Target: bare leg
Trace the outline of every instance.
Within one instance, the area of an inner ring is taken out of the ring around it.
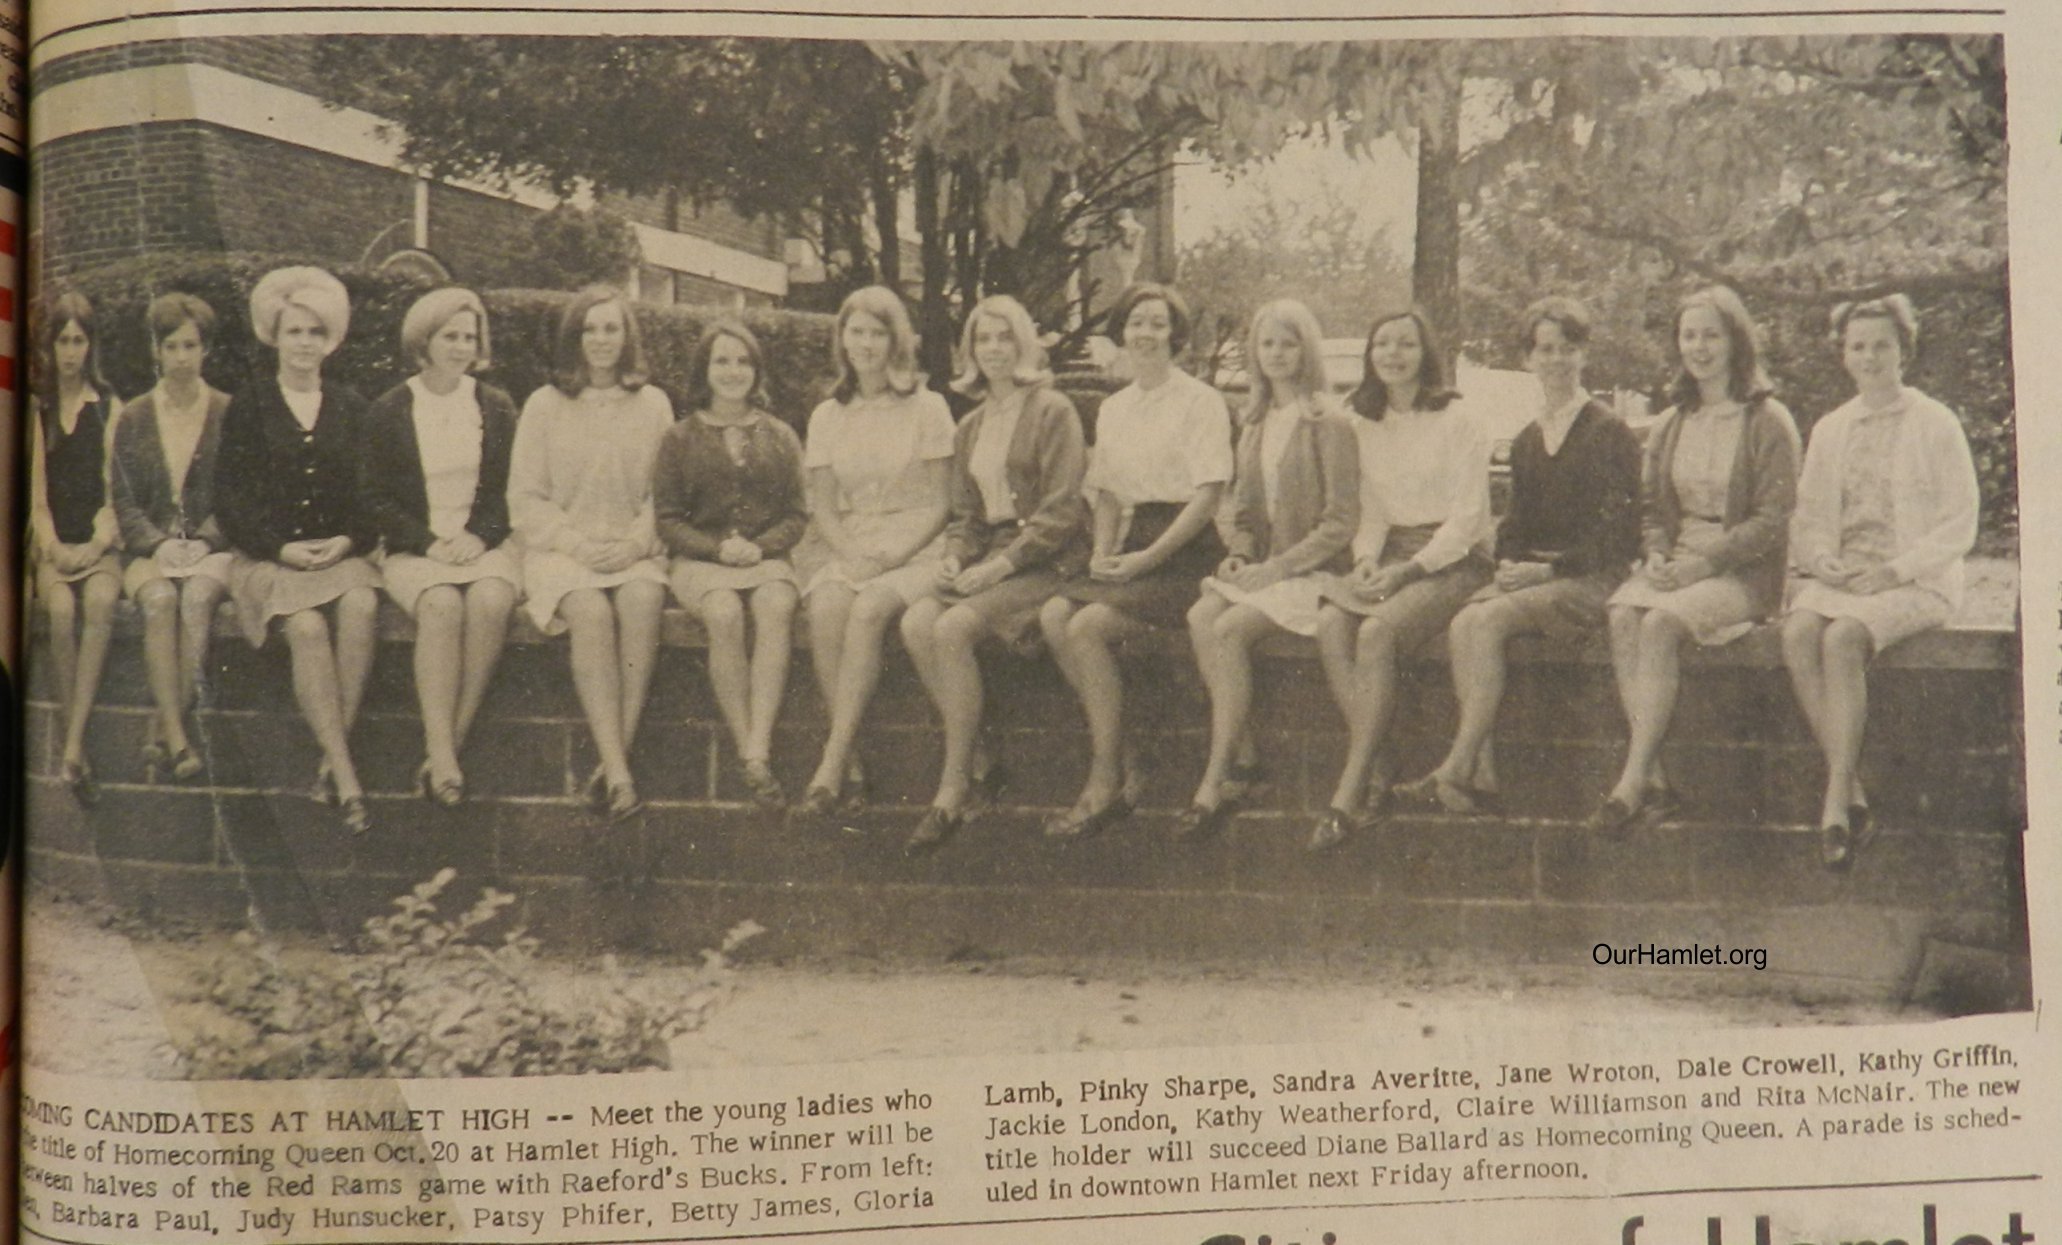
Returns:
[[[606,593],[598,589],[580,589],[567,593],[561,600],[557,611],[569,626],[572,673],[577,694],[592,735],[604,774],[611,785],[619,786],[631,781],[622,729],[622,674],[619,659],[614,611]]]
[[[1824,630],[1824,744],[1828,762],[1828,781],[1820,825],[1847,824],[1849,805],[1859,802],[1857,772],[1863,741],[1867,710],[1867,666],[1874,647],[1866,627],[1852,619],[1834,619]]]
[[[721,714],[740,758],[749,756],[751,725],[749,701],[749,677],[744,603],[735,591],[716,589],[703,593],[695,607],[707,634],[707,660],[709,681]]]
[[[112,613],[119,591],[119,581],[105,574],[90,576],[82,585],[82,613],[75,680],[71,688],[71,701],[66,723],[67,733],[64,756],[69,760],[83,759],[84,736],[104,668],[112,634]]]
[[[147,679],[155,709],[155,725],[152,735],[175,755],[188,746],[183,723],[179,645],[180,592],[177,584],[169,579],[159,579],[144,585],[135,597],[144,621],[144,654]]]
[[[1690,638],[1687,626],[1664,610],[1647,610],[1640,623],[1639,664],[1632,681],[1628,754],[1625,768],[1611,794],[1628,808],[1639,809],[1649,787],[1659,786],[1656,762],[1671,719],[1679,690],[1681,645]]]
[[[455,744],[462,750],[507,642],[516,592],[513,585],[504,580],[490,577],[473,582],[465,588],[464,646],[463,671],[454,724]]]
[[[1359,621],[1355,643],[1354,691],[1346,710],[1348,739],[1346,759],[1330,807],[1350,813],[1361,807],[1368,785],[1368,778],[1393,708],[1396,682],[1397,641],[1389,620],[1379,616]]]
[[[933,806],[957,814],[965,804],[972,777],[983,704],[983,690],[975,647],[989,629],[980,615],[963,604],[938,611],[939,602],[929,599],[910,608],[902,619],[902,634],[942,720],[945,755]]]
[[[348,590],[336,603],[336,666],[339,682],[344,728],[347,734],[354,724],[363,699],[375,652],[378,597],[375,589],[367,586]]]
[[[181,628],[180,705],[182,713],[192,708],[197,699],[199,682],[207,661],[217,609],[226,589],[219,581],[203,575],[186,578],[181,591]]]
[[[1131,769],[1122,731],[1123,682],[1114,647],[1123,640],[1143,630],[1142,625],[1121,612],[1099,603],[1090,603],[1072,615],[1064,636],[1070,664],[1069,679],[1082,700],[1091,740],[1091,768],[1077,807],[1090,812],[1105,807],[1118,796],[1127,771]]]
[[[809,785],[835,792],[841,789],[856,733],[879,678],[882,661],[882,645],[887,628],[905,608],[901,597],[892,590],[874,584],[852,601],[841,645],[837,683],[832,695],[830,730],[822,759]]]
[[[465,608],[459,585],[434,585],[424,590],[416,603],[416,635],[413,662],[416,687],[424,728],[425,750],[434,782],[459,781],[460,769],[456,754],[455,722],[462,675],[461,635]]]
[[[1789,613],[1783,620],[1781,634],[1783,659],[1799,704],[1814,738],[1823,753],[1829,753],[1826,723],[1827,694],[1824,646],[1828,621],[1822,616],[1804,610]]]
[[[1493,790],[1496,782],[1490,746],[1491,734],[1507,681],[1506,646],[1514,630],[1510,612],[1494,600],[1469,605],[1456,616],[1448,631],[1451,671],[1458,707],[1458,724],[1450,751],[1435,772],[1446,783],[1483,790]]]
[[[834,706],[849,617],[857,595],[841,583],[827,583],[817,586],[807,597],[807,611],[811,645],[811,657],[817,686],[827,714]]]
[[[1251,648],[1260,638],[1279,629],[1264,613],[1242,604],[1221,607],[1209,623],[1211,662],[1205,674],[1212,700],[1210,756],[1193,801],[1197,807],[1215,808],[1221,799],[1221,787],[1236,741],[1245,728],[1252,697]],[[1195,610],[1190,611],[1192,631],[1198,618]]]
[[[77,601],[73,584],[51,583],[46,605],[49,621],[49,636],[54,673],[54,697],[60,708],[61,728],[68,747],[72,734],[71,726],[73,691],[76,685],[78,668]],[[80,760],[81,755],[67,751],[62,758],[68,763]]]
[[[346,800],[362,795],[362,788],[349,751],[336,652],[332,646],[330,623],[318,607],[288,615],[283,628],[290,650],[295,696],[303,717],[314,734],[339,797]]]
[[[787,582],[770,582],[753,590],[750,603],[754,633],[750,675],[750,732],[743,754],[747,759],[766,760],[770,757],[773,731],[786,686],[792,652],[793,618],[797,605],[797,590]]]
[[[626,583],[613,590],[613,603],[620,636],[619,644],[622,738],[626,755],[635,742],[656,664],[666,589],[663,584],[640,580]]]

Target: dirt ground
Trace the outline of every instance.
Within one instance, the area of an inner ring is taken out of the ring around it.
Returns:
[[[1805,1004],[1773,994],[1719,993],[1694,973],[1439,962],[1418,955],[1406,961],[1334,969],[1286,968],[1234,972],[1103,961],[1068,963],[1015,960],[962,964],[751,964],[739,971],[736,991],[701,1030],[674,1041],[673,1067],[726,1067],[1220,1045],[1354,1043],[1412,1028],[1422,1033],[1480,1031],[1515,1025],[1562,1027],[1789,1025],[1875,1023],[1914,1018],[1874,1003]],[[224,933],[138,934],[79,904],[37,903],[26,949],[25,980],[35,1002],[24,1036],[24,1059],[37,1069],[120,1078],[165,1079],[181,1076],[169,1033],[193,1004],[176,1001],[207,961],[228,946]],[[662,993],[676,980],[685,991],[692,973],[678,964],[641,959],[623,967]],[[569,981],[592,967],[570,959],[550,959],[544,976]],[[327,956],[320,946],[298,946],[290,954]]]

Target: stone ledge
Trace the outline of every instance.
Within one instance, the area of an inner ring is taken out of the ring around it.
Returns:
[[[1878,666],[1921,669],[2018,670],[2020,663],[2019,631],[2016,627],[1957,622],[1902,642],[1880,656]],[[1779,628],[1766,623],[1735,642],[1715,649],[1693,648],[1685,654],[1689,666],[1781,668]],[[1530,635],[1516,640],[1511,656],[1517,663],[1610,664],[1608,638],[1600,633],[1577,643]],[[679,607],[668,606],[662,622],[662,645],[698,650],[707,644],[700,624]],[[378,624],[381,641],[399,644],[413,642],[415,622],[383,596]],[[1273,658],[1315,658],[1314,643],[1299,636],[1279,635],[1262,642],[1259,652]],[[1187,637],[1169,629],[1132,643],[1131,652],[1188,652]],[[519,608],[513,621],[510,643],[526,645],[562,642],[559,637],[544,635]],[[116,637],[141,637],[141,614],[126,598],[117,608]],[[225,601],[214,622],[216,639],[242,638],[231,606]],[[1443,634],[1416,659],[1444,665],[1447,659]],[[32,635],[43,635],[48,615],[35,610],[31,620]],[[807,649],[809,630],[798,621],[793,638],[797,649]]]

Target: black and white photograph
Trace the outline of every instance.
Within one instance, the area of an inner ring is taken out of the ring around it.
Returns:
[[[1862,1026],[2031,1010],[2016,414],[2008,288],[2005,40],[1917,28],[1567,34],[1339,38],[1202,42],[577,35],[174,35],[50,57],[36,66],[27,371],[26,976],[28,1069],[152,1080],[489,1077],[1363,1040],[1397,1028]],[[148,121],[98,101],[150,98]]]

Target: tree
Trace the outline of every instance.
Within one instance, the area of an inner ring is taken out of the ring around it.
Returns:
[[[768,215],[817,240],[826,256],[842,257],[842,277],[853,284],[900,280],[895,224],[904,160],[904,85],[894,71],[854,42],[724,38],[653,38],[344,36],[318,39],[316,61],[333,103],[361,108],[385,118],[407,164],[431,175],[532,182],[566,195],[582,185],[629,194],[672,192],[696,204],[727,203],[747,215]]]

